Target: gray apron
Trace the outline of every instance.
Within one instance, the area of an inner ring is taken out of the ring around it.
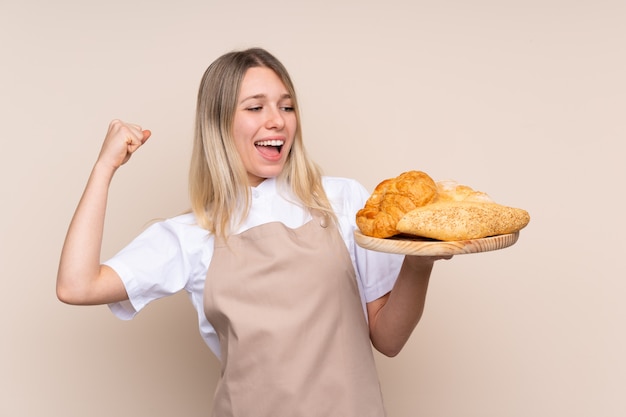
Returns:
[[[354,269],[346,246],[333,222],[320,215],[315,215],[311,221],[296,229],[274,222],[255,227],[227,239],[216,239],[214,253],[207,274],[204,296],[205,315],[218,333],[222,355],[221,377],[216,390],[213,407],[213,417],[381,417],[385,415],[368,329],[360,300]]]

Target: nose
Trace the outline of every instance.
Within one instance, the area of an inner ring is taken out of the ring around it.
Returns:
[[[280,109],[276,108],[270,111],[267,118],[266,123],[266,128],[269,129],[281,130],[285,126],[285,122],[284,115],[282,114]]]

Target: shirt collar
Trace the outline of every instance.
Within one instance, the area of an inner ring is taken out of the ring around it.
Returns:
[[[264,194],[269,193],[276,192],[276,185],[277,183],[276,178],[267,178],[257,186],[255,187],[251,187],[251,190],[254,196],[255,193],[262,193]]]

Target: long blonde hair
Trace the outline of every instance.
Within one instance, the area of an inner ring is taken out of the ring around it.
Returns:
[[[335,215],[323,188],[320,169],[308,156],[303,143],[299,111],[294,86],[286,69],[272,54],[258,47],[245,50],[227,53],[212,63],[203,74],[198,93],[194,140],[189,177],[191,208],[200,226],[219,236],[228,236],[234,227],[242,222],[248,214],[251,200],[247,172],[236,149],[232,133],[234,114],[242,80],[247,70],[253,67],[266,67],[274,71],[282,81],[291,96],[297,121],[295,138],[283,170],[276,180],[281,184],[286,184],[309,212],[316,210],[328,214],[334,220]]]

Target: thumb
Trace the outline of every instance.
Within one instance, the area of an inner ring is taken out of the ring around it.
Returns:
[[[144,144],[148,139],[151,135],[151,131],[149,130],[142,130],[142,136],[141,143]]]

